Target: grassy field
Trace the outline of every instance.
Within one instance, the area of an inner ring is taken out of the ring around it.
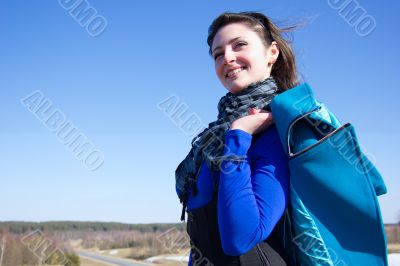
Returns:
[[[110,266],[110,264],[105,264],[98,261],[91,260],[84,258],[80,257],[81,265],[82,266]]]
[[[400,243],[396,243],[398,244],[389,244],[388,247],[388,253],[400,253]]]

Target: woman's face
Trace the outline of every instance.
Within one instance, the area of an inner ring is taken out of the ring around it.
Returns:
[[[216,34],[212,44],[212,56],[214,59],[216,73],[223,86],[231,92],[236,93],[245,88],[253,82],[262,81],[270,76],[272,64],[267,64],[275,62],[279,52],[274,41],[267,49],[259,36],[245,24],[241,23],[232,23],[221,28]]]

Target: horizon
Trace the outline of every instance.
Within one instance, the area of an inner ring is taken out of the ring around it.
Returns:
[[[68,222],[72,223],[77,222],[77,223],[81,222],[86,223],[115,223],[127,225],[138,225],[142,224],[143,225],[162,224],[183,224],[187,222],[180,222],[172,223],[164,222],[140,223],[128,223],[113,221],[72,221],[66,220],[64,221],[60,220],[56,220],[58,221],[52,220],[54,221],[0,221],[0,223],[38,223],[63,222]],[[399,225],[400,227],[400,221],[396,223],[384,223],[384,225]]]

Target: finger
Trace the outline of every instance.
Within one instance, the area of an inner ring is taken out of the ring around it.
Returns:
[[[269,127],[274,123],[272,115],[272,113],[268,112],[265,113],[267,114],[259,114],[260,117],[262,117],[262,121],[260,125],[256,131],[257,133],[261,132],[265,130]]]
[[[255,114],[260,116],[262,117],[266,117],[271,116],[272,118],[272,112],[267,111],[263,110],[262,110],[257,113]]]
[[[262,110],[261,109],[251,108],[249,110],[249,115],[252,115],[260,113]]]
[[[267,123],[272,121],[273,119],[272,113],[270,112],[264,112],[259,114],[258,114],[264,121],[264,123]]]

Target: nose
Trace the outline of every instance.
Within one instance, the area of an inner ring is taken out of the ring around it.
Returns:
[[[224,63],[225,65],[228,64],[236,59],[236,57],[233,51],[229,51],[228,48],[225,52],[224,57]]]

